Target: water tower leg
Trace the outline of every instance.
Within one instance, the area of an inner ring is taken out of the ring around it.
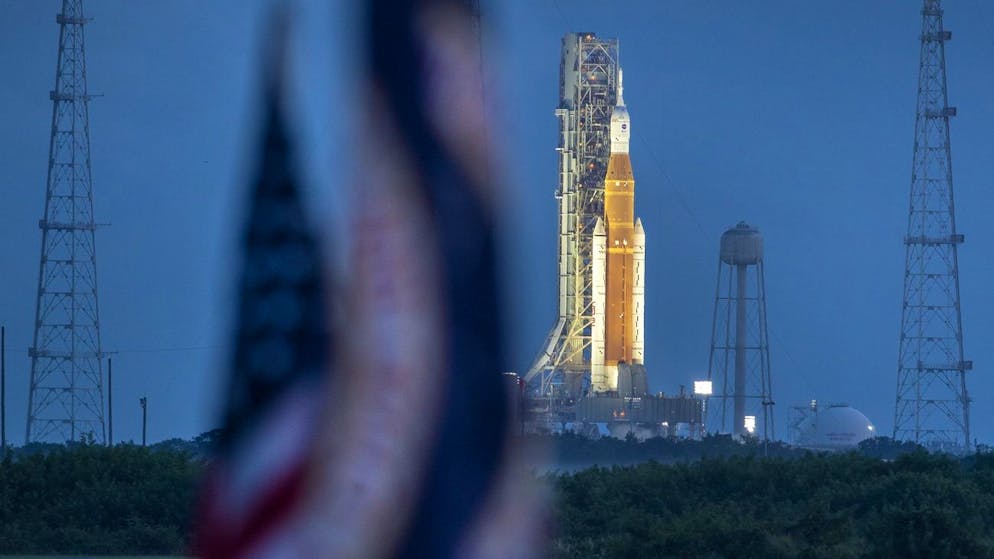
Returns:
[[[739,263],[736,267],[737,290],[736,295],[736,326],[734,396],[734,430],[736,434],[742,435],[746,434],[745,423],[746,370],[747,300],[746,294],[747,266]]]

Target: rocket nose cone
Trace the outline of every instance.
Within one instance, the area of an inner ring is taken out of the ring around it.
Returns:
[[[594,231],[594,235],[606,235],[606,228],[605,230],[604,222],[602,218],[598,217],[596,221]]]
[[[610,124],[611,149],[612,153],[628,153],[628,148],[630,140],[630,117],[627,109],[623,106],[616,106],[612,113]]]
[[[639,237],[645,238],[645,234],[643,226],[640,218],[636,218],[634,229],[634,236]]]

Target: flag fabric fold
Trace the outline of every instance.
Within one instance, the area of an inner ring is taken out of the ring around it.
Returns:
[[[321,248],[310,228],[295,172],[294,153],[282,106],[284,32],[280,31],[273,40],[264,78],[265,105],[260,147],[243,237],[243,253],[234,346],[223,428],[218,454],[208,472],[203,493],[196,544],[198,553],[205,558],[246,557],[298,508],[312,459],[327,381],[332,340],[329,331]]]
[[[472,2],[456,0],[371,0],[366,5],[366,60],[352,181],[353,218],[342,320],[332,356],[325,318],[308,313],[325,311],[316,244],[305,232],[303,211],[288,171],[290,151],[276,95],[271,95],[267,138],[250,220],[229,423],[229,438],[208,482],[204,555],[208,557],[323,558],[533,557],[540,549],[542,492],[526,481],[521,452],[510,430],[510,400],[504,377],[503,309],[498,279],[496,198],[492,184],[477,14]],[[288,257],[314,273],[287,283],[281,280]],[[306,314],[294,314],[286,301],[308,302]],[[268,454],[281,445],[286,447],[278,457]]]

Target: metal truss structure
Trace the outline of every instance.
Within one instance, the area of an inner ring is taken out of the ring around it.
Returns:
[[[42,234],[42,242],[33,346],[29,350],[31,366],[26,442],[63,442],[89,436],[100,443],[105,440],[102,363],[98,307],[96,258],[88,116],[89,95],[87,91],[84,39],[84,26],[91,20],[84,17],[82,0],[63,0],[62,11],[55,17],[60,29],[55,89],[49,93],[53,106],[45,212],[39,223]]]
[[[593,233],[597,219],[603,215],[605,174],[610,156],[610,118],[616,102],[619,53],[617,39],[602,39],[589,32],[566,34],[562,41],[560,73],[560,103],[555,112],[560,124],[558,154],[559,184],[555,195],[559,205],[558,240],[559,317],[547,337],[536,360],[525,376],[534,396],[546,397],[550,403],[556,398],[574,398],[581,393],[583,384],[589,382],[591,331],[593,320],[592,289]]]
[[[972,368],[972,361],[964,361],[957,247],[965,240],[955,227],[949,129],[949,118],[956,115],[956,108],[948,106],[944,47],[953,35],[943,28],[940,0],[923,0],[922,25],[916,125],[907,235],[904,240],[906,251],[903,306],[899,350],[894,430],[894,439],[909,440],[932,447],[965,449],[970,446],[969,401],[966,384],[966,372]]]
[[[813,399],[808,405],[794,405],[789,407],[788,412],[788,430],[787,443],[795,446],[801,443],[803,434],[802,431],[805,423],[809,418],[817,413],[817,403]]]

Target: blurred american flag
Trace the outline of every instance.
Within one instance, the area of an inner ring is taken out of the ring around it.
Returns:
[[[285,523],[301,503],[306,480],[313,458],[328,381],[332,339],[328,326],[322,256],[317,240],[310,230],[295,171],[294,155],[283,112],[284,20],[280,16],[267,56],[263,89],[265,103],[260,150],[247,212],[233,360],[219,452],[209,471],[204,488],[196,547],[204,557],[247,557],[257,544]]]
[[[252,299],[266,293],[251,289],[260,274],[246,267],[240,328],[229,425],[251,424],[241,445],[229,444],[208,484],[200,552],[211,557],[530,557],[541,552],[541,495],[523,480],[520,451],[511,435],[509,395],[503,377],[504,343],[496,248],[497,220],[484,106],[478,18],[474,2],[454,0],[369,1],[366,5],[366,61],[354,185],[353,241],[343,323],[332,363],[324,318],[308,322],[315,330],[278,330],[279,346],[301,354],[264,353],[270,338],[254,331]],[[239,387],[261,374],[270,379],[272,362],[296,367],[265,387],[268,403],[254,402],[246,422]],[[259,184],[287,175],[288,142],[271,142],[268,131]],[[287,205],[257,194],[248,230],[282,224]],[[320,285],[293,283],[297,301],[310,301],[306,311],[326,311]],[[311,262],[312,279],[319,282],[320,255],[310,237],[306,245],[298,242],[289,249]],[[255,251],[273,255],[287,249],[248,235],[247,263]],[[269,111],[272,126],[282,131],[277,94]],[[255,368],[252,356],[262,353],[262,366]],[[280,443],[260,440],[281,435]],[[304,219],[293,219],[299,233]]]

